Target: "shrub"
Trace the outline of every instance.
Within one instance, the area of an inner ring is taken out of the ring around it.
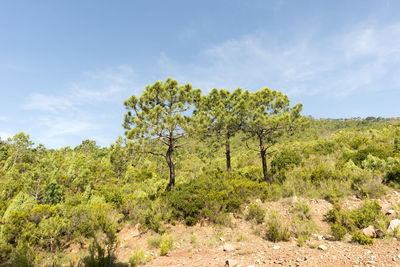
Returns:
[[[296,202],[293,208],[294,217],[292,221],[292,228],[297,238],[308,239],[313,232],[317,229],[316,225],[312,219],[311,220],[310,208],[307,202],[303,201]]]
[[[298,166],[302,161],[301,155],[299,154],[295,151],[285,149],[275,156],[271,162],[271,170],[274,174],[280,171],[281,170],[287,169],[291,166]]]
[[[331,232],[334,238],[334,239],[339,241],[342,240],[345,235],[346,235],[347,231],[346,227],[337,222],[331,224]]]
[[[266,239],[267,239],[273,242],[286,241],[288,241],[290,236],[289,231],[289,229],[283,224],[285,224],[283,220],[279,214],[277,212],[273,211],[270,215],[268,219],[267,224]]]
[[[171,234],[164,234],[161,239],[160,248],[160,255],[163,256],[167,255],[169,251],[173,248],[173,238]]]
[[[398,165],[395,167],[390,171],[386,174],[384,182],[387,184],[400,184],[400,165]]]
[[[257,204],[253,204],[248,207],[248,213],[246,216],[246,220],[254,220],[259,224],[263,222],[266,214],[266,211],[260,207],[261,206]]]
[[[356,242],[362,245],[369,245],[373,244],[373,239],[370,237],[365,235],[360,231],[356,231],[352,233],[352,241]]]
[[[162,237],[160,236],[156,236],[154,237],[150,237],[147,239],[147,243],[150,248],[159,248],[161,243]]]
[[[222,223],[225,219],[223,213],[239,211],[241,206],[248,201],[252,197],[259,197],[265,190],[265,183],[261,183],[239,178],[232,177],[229,181],[225,179],[223,173],[217,172],[204,173],[204,174],[196,179],[190,180],[188,183],[177,185],[175,189],[169,193],[169,204],[172,209],[172,217],[178,219],[184,219],[186,224],[190,226],[196,224],[200,218],[207,218],[216,223]]]
[[[381,225],[383,220],[385,220],[384,216],[381,212],[381,208],[378,202],[370,200],[365,200],[362,207],[360,209],[350,210],[342,210],[338,204],[334,205],[332,210],[328,211],[327,216],[327,221],[329,221],[331,225],[331,231],[336,240],[341,240],[345,234],[349,231],[353,233],[353,240],[355,238],[357,242],[370,242],[367,240],[362,239],[358,235],[358,231],[371,225]]]
[[[147,263],[144,255],[144,251],[142,250],[136,250],[131,256],[129,260],[131,267],[135,267],[141,264]]]
[[[116,243],[114,238],[107,237],[109,238],[105,242],[104,246],[98,242],[96,238],[95,237],[93,241],[89,247],[89,255],[83,258],[81,261],[85,267],[105,267],[114,266],[114,265],[116,258],[114,254],[115,250]]]

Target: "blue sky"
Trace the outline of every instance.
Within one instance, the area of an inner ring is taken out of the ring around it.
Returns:
[[[201,88],[206,93],[213,87],[232,89],[239,87],[253,91],[266,87],[282,91],[290,97],[292,104],[304,103],[303,114],[327,118],[369,116],[398,117],[400,93],[400,1],[338,1],[287,1],[283,0],[247,1],[230,0],[198,1],[88,1],[30,1],[10,0],[0,2],[0,136],[3,140],[21,131],[28,133],[36,144],[42,143],[51,148],[76,145],[86,138],[96,140],[99,145],[106,146],[123,134],[122,122],[124,112],[123,101],[133,94],[139,95],[146,85],[171,77],[182,83],[190,82],[195,88]]]

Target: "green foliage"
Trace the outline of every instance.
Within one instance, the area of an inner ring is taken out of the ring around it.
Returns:
[[[173,239],[172,234],[164,234],[161,239],[160,248],[160,255],[163,256],[167,255],[169,251],[173,248]]]
[[[81,262],[82,262],[83,266],[88,267],[109,267],[114,266],[114,265],[116,258],[112,249],[111,251],[103,246],[96,239],[95,238],[89,247],[89,255],[83,258]],[[113,243],[112,246],[114,245]]]
[[[161,244],[162,237],[160,236],[152,236],[154,237],[150,237],[147,239],[147,243],[150,248],[159,248]]]
[[[24,252],[23,244],[36,256],[35,265],[46,266],[52,261],[46,255],[62,255],[66,245],[71,243],[86,244],[94,237],[112,237],[120,226],[128,221],[141,224],[145,229],[151,229],[163,235],[168,224],[181,220],[191,226],[204,219],[216,224],[230,225],[231,213],[241,212],[243,207],[257,200],[275,200],[283,197],[322,198],[338,204],[344,196],[354,195],[367,199],[380,197],[393,187],[398,188],[400,183],[399,132],[398,122],[379,119],[309,119],[310,127],[296,132],[307,121],[299,115],[300,106],[289,107],[288,99],[279,92],[264,89],[256,93],[240,91],[230,93],[225,90],[214,91],[221,107],[214,102],[207,119],[199,120],[193,106],[199,99],[199,91],[190,89],[190,85],[179,86],[172,79],[149,86],[141,97],[127,99],[128,119],[127,135],[132,134],[132,141],[120,137],[109,147],[100,148],[94,141],[86,140],[76,148],[47,149],[41,145],[35,146],[27,134],[21,133],[6,141],[0,140],[0,262],[10,263]],[[347,233],[354,233],[369,225],[381,230],[387,229],[388,217],[381,214],[376,203],[370,202],[356,210],[342,210],[336,204],[326,217],[331,221],[332,234],[339,240]],[[301,243],[316,231],[306,201],[299,201],[292,209],[293,217],[286,222],[269,215],[266,227],[257,226],[255,232],[275,240],[286,239],[290,230]],[[165,142],[173,129],[175,137],[169,165],[176,173],[176,187],[170,191],[166,190],[170,173],[164,162],[167,150]],[[229,142],[233,172],[225,173],[226,149],[226,128],[229,124]],[[246,216],[260,222],[263,215],[261,209],[251,206]],[[277,129],[272,135],[248,131],[258,129],[268,130],[268,126]],[[261,150],[265,152],[265,167],[259,159]],[[135,125],[135,120],[141,117],[146,125]],[[100,242],[105,250],[103,257],[107,257],[107,243]],[[270,183],[265,182],[265,169]],[[260,137],[264,144],[264,151],[260,146]],[[137,116],[133,103],[141,115]],[[161,247],[161,236],[157,246]]]
[[[331,224],[331,232],[335,240],[342,240],[347,233],[347,231],[346,227],[337,221]]]
[[[152,85],[147,86],[139,98],[133,95],[123,103],[129,111],[125,114],[124,123],[125,133],[128,139],[137,141],[143,152],[145,152],[164,157],[164,154],[154,149],[164,145],[167,148],[165,156],[170,172],[170,178],[169,189],[173,188],[175,184],[175,168],[172,156],[177,147],[179,141],[189,129],[192,117],[185,115],[190,112],[191,105],[198,101],[200,97],[201,89],[193,90],[191,84],[179,85],[177,81],[169,78],[164,82],[158,81]]]
[[[386,184],[392,184],[396,185],[400,184],[400,164],[399,164],[386,174],[385,181]]]
[[[265,237],[270,241],[275,242],[284,241],[288,241],[290,237],[289,229],[285,225],[285,223],[282,217],[276,211],[272,211],[268,218],[267,223],[267,228]]]
[[[327,216],[327,220],[331,225],[331,231],[336,240],[341,240],[347,232],[352,232],[353,240],[358,242],[361,244],[368,244],[373,241],[368,240],[371,239],[366,237],[359,231],[371,225],[378,226],[378,230],[383,222],[388,219],[381,213],[381,208],[378,202],[374,200],[368,200],[367,198],[364,202],[362,207],[358,209],[352,210],[343,210],[338,204],[334,205],[332,210],[328,211]],[[386,228],[386,222],[385,225],[384,227]]]
[[[34,267],[35,265],[35,257],[34,253],[30,247],[26,244],[22,244],[18,246],[17,247],[12,256],[11,262],[12,266],[25,267]]]
[[[209,173],[185,184],[178,185],[171,193],[169,197],[169,202],[172,208],[172,215],[178,219],[184,219],[187,225],[194,225],[201,217],[208,218],[215,223],[219,219],[221,214],[225,212],[234,212],[239,210],[242,204],[246,203],[251,197],[259,197],[263,191],[265,184],[242,179],[237,179],[228,181],[219,173]]]
[[[248,206],[248,212],[246,216],[246,220],[253,220],[260,224],[263,222],[266,214],[266,212],[260,205],[256,204],[251,204],[253,205]]]
[[[310,208],[307,202],[303,201],[297,201],[292,208],[293,216],[291,224],[292,226],[292,231],[296,236],[299,240],[299,238],[305,240],[305,239],[309,239],[312,233],[314,233],[317,229],[317,227],[313,220],[312,220],[310,212]]]
[[[141,264],[145,264],[146,262],[145,255],[143,250],[138,250],[134,252],[133,252],[129,260],[130,266],[132,267],[136,267]]]
[[[351,234],[352,236],[352,241],[356,242],[362,245],[372,245],[374,240],[370,237],[365,235],[360,231],[356,231]]]
[[[53,181],[48,184],[45,190],[43,202],[49,204],[54,205],[59,203],[62,202],[64,196],[63,191],[63,187],[60,185],[55,181]]]
[[[301,155],[295,151],[291,150],[287,150],[285,149],[275,156],[271,162],[271,169],[273,173],[276,173],[282,170],[286,170],[287,169],[291,166],[298,166],[302,161]]]

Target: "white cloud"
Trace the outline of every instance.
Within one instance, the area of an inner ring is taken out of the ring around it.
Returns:
[[[79,119],[68,117],[46,116],[48,117],[42,117],[39,121],[46,129],[44,136],[46,139],[58,136],[69,135],[81,134],[91,130],[95,130],[99,128],[96,124],[84,119]]]
[[[225,87],[231,89],[238,87],[254,90],[267,86],[273,89],[281,90],[290,95],[321,95],[329,97],[344,97],[366,90],[371,91],[384,90],[383,84],[391,84],[395,86],[399,84],[398,72],[400,65],[400,24],[383,25],[364,23],[346,31],[323,37],[318,33],[305,33],[302,37],[298,37],[289,41],[282,41],[267,33],[257,33],[226,41],[204,50],[199,56],[197,61],[190,64],[175,62],[163,54],[159,61],[159,65],[163,72],[185,81],[190,81],[197,86],[205,89]]]
[[[72,83],[66,87],[65,93],[58,95],[53,95],[38,93],[34,93],[29,96],[26,102],[23,106],[24,109],[33,110],[39,110],[53,112],[63,112],[66,110],[74,109],[82,105],[111,101],[118,97],[120,93],[125,92],[133,87],[135,79],[137,79],[137,76],[129,66],[122,65],[115,68],[84,73],[84,78],[80,81]]]
[[[84,73],[82,81],[70,83],[63,92],[56,94],[44,94],[34,93],[29,96],[23,105],[23,109],[32,111],[32,116],[37,122],[36,127],[39,129],[35,136],[40,142],[53,147],[58,147],[71,144],[71,140],[82,139],[94,139],[97,135],[98,141],[107,146],[106,139],[103,134],[107,135],[107,127],[116,127],[109,125],[111,114],[115,114],[115,110],[117,106],[122,110],[123,108],[123,100],[127,98],[136,89],[142,90],[143,86],[134,86],[139,85],[137,76],[131,68],[127,66],[119,66],[119,67],[101,70]],[[122,129],[121,123],[122,117],[122,113],[120,119],[116,121],[116,125]]]

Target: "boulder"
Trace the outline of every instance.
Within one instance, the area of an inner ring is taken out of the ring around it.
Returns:
[[[389,233],[394,231],[397,227],[398,229],[400,225],[400,220],[398,219],[393,219],[395,220],[392,220],[391,219],[390,224],[387,230]]]
[[[365,236],[374,237],[376,235],[374,226],[371,225],[369,226],[368,227],[363,229],[362,231]]]
[[[318,248],[320,250],[326,251],[328,248],[327,246],[323,245],[319,245]]]

